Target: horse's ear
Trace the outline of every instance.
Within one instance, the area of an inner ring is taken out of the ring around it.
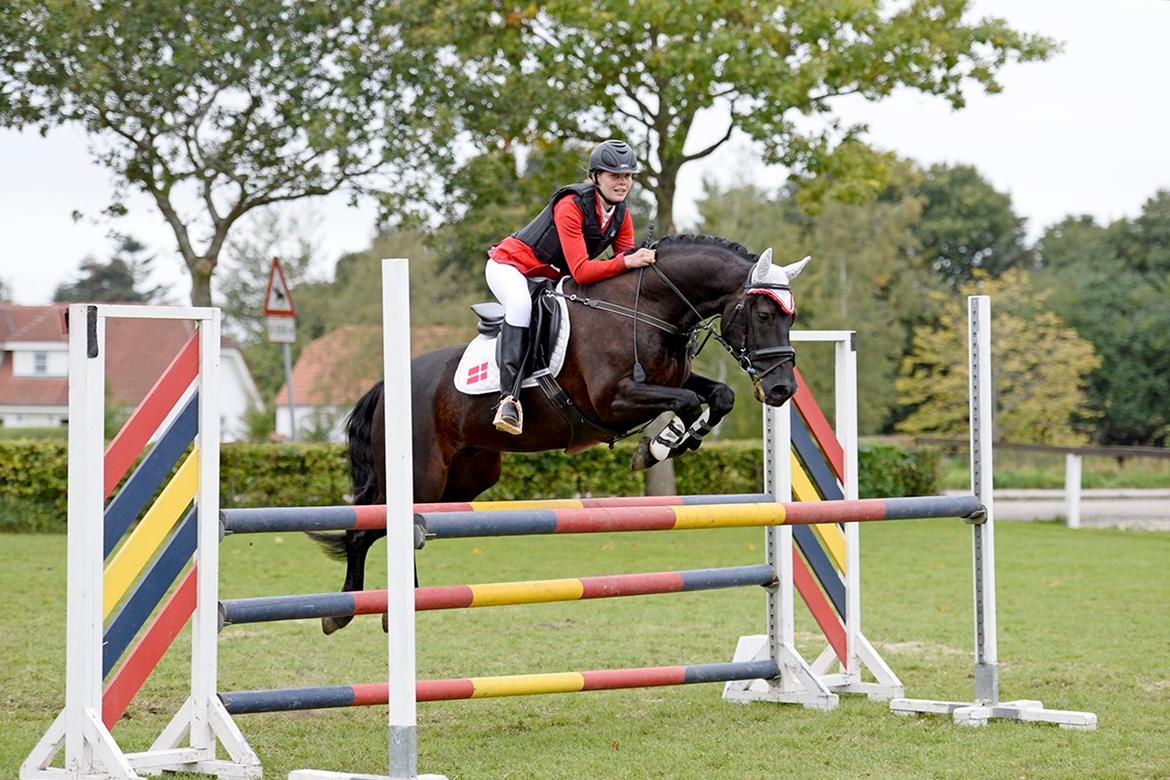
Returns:
[[[783,267],[782,269],[789,281],[789,282],[801,273],[804,268],[811,260],[811,256],[805,256],[803,259],[797,262]]]
[[[772,248],[770,247],[761,253],[757,262],[753,268],[750,279],[751,283],[761,283],[765,281],[772,266]]]

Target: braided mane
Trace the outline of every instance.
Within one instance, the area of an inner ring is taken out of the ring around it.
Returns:
[[[744,259],[754,263],[758,260],[758,255],[752,253],[744,246],[731,240],[716,236],[696,234],[666,235],[655,243],[655,248],[660,249],[674,245],[701,245],[716,246],[729,251]]]

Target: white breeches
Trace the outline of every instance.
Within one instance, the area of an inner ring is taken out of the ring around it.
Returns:
[[[490,290],[505,309],[505,322],[515,327],[529,327],[531,319],[531,299],[526,278],[517,268],[489,259],[486,264],[485,275]]]

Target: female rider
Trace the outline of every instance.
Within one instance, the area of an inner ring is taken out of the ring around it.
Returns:
[[[556,191],[540,214],[528,225],[490,248],[485,273],[489,288],[506,310],[497,346],[497,360],[500,371],[500,399],[493,422],[497,429],[513,434],[522,434],[523,413],[519,398],[528,346],[532,303],[527,282],[528,276],[558,279],[567,274],[580,284],[591,284],[655,262],[655,251],[648,248],[634,249],[634,227],[625,202],[631,188],[633,175],[640,170],[633,149],[624,141],[610,139],[596,145],[589,158],[588,182],[568,185]],[[613,258],[594,260],[612,246]]]

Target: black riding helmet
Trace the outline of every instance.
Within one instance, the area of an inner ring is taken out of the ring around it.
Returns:
[[[635,174],[641,171],[635,153],[631,146],[623,140],[610,139],[602,142],[596,146],[590,154],[588,167],[590,175],[599,170],[614,173],[628,173]]]

